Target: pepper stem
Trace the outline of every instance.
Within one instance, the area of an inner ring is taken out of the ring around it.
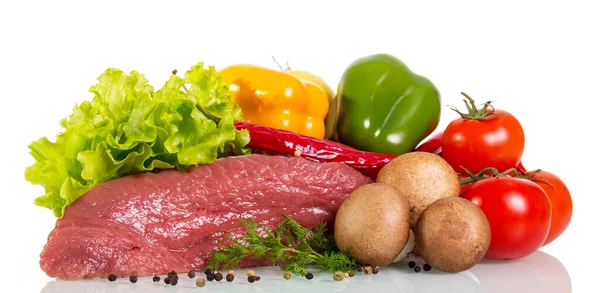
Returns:
[[[492,101],[488,101],[484,103],[483,108],[479,109],[472,98],[464,92],[460,92],[465,98],[463,101],[468,112],[464,113],[460,111],[454,106],[449,106],[451,110],[452,110],[459,114],[463,119],[484,120],[490,120],[502,115],[495,113],[495,108],[491,105]]]
[[[281,71],[288,70],[290,70],[291,69],[288,61],[286,59],[286,66],[284,69],[283,67],[276,59],[272,54],[271,57],[274,63],[278,66]]]

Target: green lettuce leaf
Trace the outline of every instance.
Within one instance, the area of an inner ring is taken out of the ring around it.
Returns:
[[[51,209],[56,217],[62,217],[66,208],[97,184],[125,176],[157,169],[177,168],[182,171],[192,166],[213,163],[216,159],[232,155],[244,155],[250,152],[246,146],[250,139],[247,130],[238,131],[232,123],[242,119],[242,112],[229,93],[228,87],[213,66],[205,68],[203,63],[198,63],[185,73],[184,78],[173,74],[159,90],[155,91],[142,74],[132,70],[129,74],[111,67],[98,77],[97,82],[88,89],[94,95],[92,101],[85,101],[75,107],[69,117],[61,121],[62,132],[57,135],[55,143],[44,137],[28,145],[36,162],[25,170],[25,177],[30,183],[44,186],[45,194],[35,199],[34,204]]]

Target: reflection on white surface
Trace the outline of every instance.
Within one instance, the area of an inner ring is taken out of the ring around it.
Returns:
[[[46,284],[40,293],[101,293],[126,292],[130,293],[141,292],[147,293],[162,292],[220,292],[305,292],[313,293],[324,292],[376,293],[395,292],[409,293],[458,292],[462,293],[483,292],[487,293],[506,292],[520,292],[571,293],[571,281],[568,273],[559,260],[546,253],[539,251],[530,257],[515,261],[484,261],[470,270],[456,274],[448,274],[434,271],[415,273],[407,266],[407,260],[384,269],[377,275],[366,275],[359,274],[353,278],[348,278],[341,282],[334,282],[329,273],[316,273],[313,281],[294,276],[291,280],[284,280],[278,267],[266,267],[254,269],[262,280],[252,284],[248,283],[244,277],[245,270],[238,270],[238,275],[233,283],[210,281],[204,288],[196,288],[194,279],[188,278],[186,274],[180,274],[179,284],[175,286],[166,285],[162,280],[165,276],[161,276],[161,283],[153,283],[150,277],[139,278],[137,283],[133,284],[126,277],[111,283],[105,279],[74,281],[55,280]],[[420,266],[423,261],[416,259]],[[198,271],[197,276],[204,275]]]

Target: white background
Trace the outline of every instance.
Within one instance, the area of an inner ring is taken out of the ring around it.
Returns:
[[[598,119],[600,72],[600,11],[594,1],[438,1],[360,1],[324,1],[285,1],[265,3],[261,1],[163,1],[3,1],[0,6],[0,173],[1,230],[0,243],[1,292],[38,292],[49,280],[38,267],[39,254],[55,221],[50,211],[32,204],[42,189],[23,180],[24,169],[33,162],[26,145],[44,135],[53,139],[59,128],[59,120],[68,115],[75,104],[91,97],[88,88],[106,67],[117,67],[127,71],[135,69],[145,74],[154,86],[161,87],[173,69],[185,70],[200,60],[219,67],[236,63],[251,63],[273,67],[271,54],[281,61],[288,60],[292,67],[320,74],[335,90],[340,74],[349,63],[361,56],[382,52],[394,54],[415,71],[430,78],[442,93],[443,105],[461,105],[461,90],[480,101],[494,100],[496,107],[512,112],[521,121],[526,133],[526,148],[523,160],[528,169],[542,168],[557,174],[567,183],[574,200],[574,214],[570,227],[560,238],[542,250],[559,259],[569,272],[574,292],[598,292],[597,251],[598,197]],[[439,130],[457,116],[444,107]]]

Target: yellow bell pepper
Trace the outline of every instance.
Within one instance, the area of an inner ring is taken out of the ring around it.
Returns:
[[[220,72],[225,81],[229,85],[230,91],[235,101],[242,110],[244,121],[274,128],[292,131],[296,133],[318,138],[325,138],[325,118],[328,112],[329,100],[327,93],[316,83],[307,80],[303,80],[285,72],[254,65],[240,64],[223,68]]]

